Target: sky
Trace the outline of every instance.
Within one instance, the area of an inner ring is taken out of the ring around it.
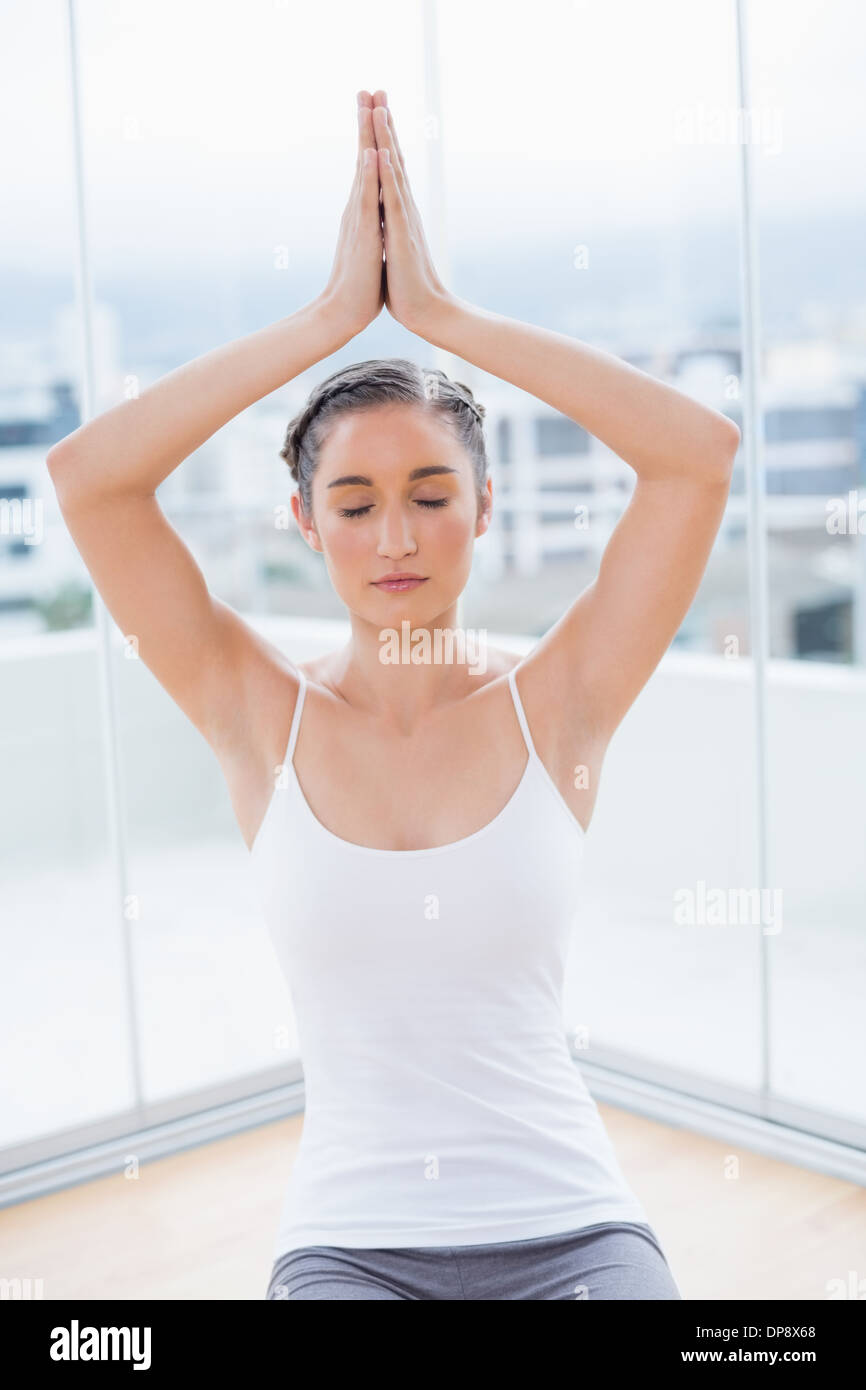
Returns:
[[[77,0],[75,7],[83,101],[84,152],[90,237],[99,263],[134,274],[137,261],[178,255],[204,258],[246,250],[271,259],[279,246],[293,262],[332,253],[356,155],[355,94],[360,87],[387,89],[416,197],[443,276],[451,246],[543,245],[553,228],[567,247],[598,244],[606,230],[737,218],[739,140],[734,0],[495,0],[373,0],[312,5],[276,0],[148,0]],[[866,209],[866,6],[858,0],[746,0],[752,78],[748,125],[760,209],[785,217],[821,208]],[[51,266],[68,256],[74,227],[65,0],[4,0],[0,6],[0,110],[5,130],[17,132],[0,153],[0,182],[6,201],[0,251],[5,266]]]

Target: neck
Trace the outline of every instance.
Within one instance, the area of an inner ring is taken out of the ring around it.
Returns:
[[[374,715],[400,735],[411,735],[428,717],[444,706],[482,687],[478,676],[486,669],[486,652],[477,635],[458,628],[456,602],[444,613],[428,621],[409,621],[404,614],[396,613],[390,627],[378,627],[351,613],[352,636],[346,646],[334,656],[330,682],[338,695],[355,708]]]

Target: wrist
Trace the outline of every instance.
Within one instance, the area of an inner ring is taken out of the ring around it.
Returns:
[[[434,296],[421,318],[411,325],[410,331],[423,338],[432,345],[447,349],[450,329],[465,308],[465,303],[457,296],[446,290]]]
[[[333,294],[326,289],[309,303],[308,309],[334,341],[334,351],[359,334],[368,324],[355,321],[347,314],[342,296]]]

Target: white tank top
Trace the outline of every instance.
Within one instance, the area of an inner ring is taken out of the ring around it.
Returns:
[[[537,755],[512,671],[507,678],[529,756],[518,786],[503,809],[483,828],[450,844],[419,850],[383,850],[350,843],[325,828],[308,805],[292,763],[306,691],[303,673],[280,777],[250,853],[256,892],[294,1004],[305,1084],[305,1119],[273,1250],[274,1258],[305,1245],[360,1247],[446,1246],[530,1239],[607,1221],[648,1222],[648,1216],[624,1178],[598,1110],[569,1051],[562,1006],[566,962],[576,907],[585,833]]]

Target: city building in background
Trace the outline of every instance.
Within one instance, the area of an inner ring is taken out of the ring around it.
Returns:
[[[774,574],[770,619],[770,653],[783,658],[863,663],[866,657],[855,636],[866,631],[866,508],[855,531],[850,524],[866,479],[866,350],[847,352],[817,336],[776,345],[765,355],[765,421],[766,519]],[[630,467],[580,425],[513,387],[466,368],[486,409],[485,432],[495,487],[495,523],[478,545],[472,591],[473,625],[540,633],[594,576],[607,539],[628,501],[635,475]],[[284,391],[242,414],[232,431],[221,431],[170,475],[159,491],[160,502],[193,548],[215,593],[242,611],[340,617],[343,609],[326,580],[322,558],[311,552],[283,511],[294,486],[278,454],[288,417],[302,405],[308,387],[289,382]],[[64,368],[36,359],[32,344],[2,343],[7,364],[21,347],[29,372],[16,387],[8,371],[0,411],[0,629],[35,632],[91,622],[90,586],[61,518],[45,467],[47,449],[79,424],[71,305],[58,317],[56,343]],[[742,597],[747,513],[741,449],[726,515],[701,592],[676,641],[682,647],[723,654],[732,637],[749,651]],[[618,356],[741,422],[741,353],[738,332],[695,326],[678,346],[623,342]],[[126,372],[118,358],[118,315],[100,305],[96,338],[103,409],[150,382]],[[44,518],[41,537],[35,531],[38,513]]]

